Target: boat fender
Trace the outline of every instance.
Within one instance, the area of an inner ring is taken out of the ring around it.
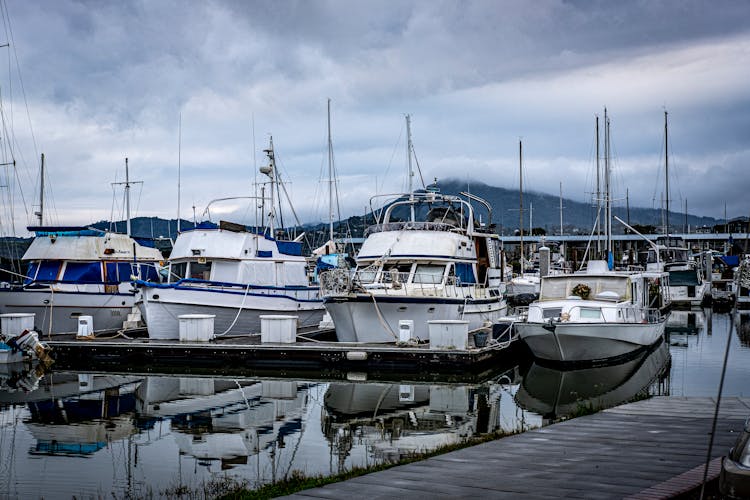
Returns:
[[[363,361],[367,360],[368,356],[368,353],[363,351],[347,351],[346,356],[347,360],[352,361]]]

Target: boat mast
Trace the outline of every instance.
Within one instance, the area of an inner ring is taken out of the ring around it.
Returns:
[[[597,256],[601,256],[601,230],[600,223],[601,199],[600,184],[600,147],[599,116],[597,115],[595,120],[596,142],[596,221],[597,243]]]
[[[268,214],[268,227],[271,237],[275,237],[275,215],[274,194],[276,179],[275,157],[274,153],[272,135],[269,139],[269,148],[263,151],[267,154],[269,161],[269,165],[260,168],[261,173],[267,175],[270,179],[270,201],[271,199],[270,211]],[[265,204],[265,197],[263,197],[263,204]]]
[[[524,274],[524,254],[523,231],[524,228],[523,223],[523,193],[522,170],[522,141],[519,139],[519,215],[520,237],[520,252],[521,274],[522,278]]]
[[[562,182],[560,182],[560,234],[562,237],[563,233],[563,210],[562,189]]]
[[[180,219],[181,197],[181,112],[179,116],[178,129],[178,168],[177,203],[177,234],[181,233],[180,232],[181,226]]]
[[[120,182],[112,183],[112,185],[124,185],[125,192],[126,212],[126,232],[128,236],[131,236],[131,228],[130,205],[130,190],[131,184],[142,184],[142,181],[130,181],[129,176],[129,163],[128,158],[125,158],[125,167],[126,171],[125,176],[125,182]]]
[[[605,107],[605,214],[606,220],[605,222],[607,258],[608,262],[613,249],[612,247],[611,228],[611,206],[610,183],[610,122]]]
[[[666,198],[665,203],[666,208],[665,219],[665,235],[668,235],[670,227],[669,224],[669,174],[668,151],[668,113],[665,109],[664,114],[664,123],[665,145],[665,189],[666,193],[665,198]]]
[[[415,220],[414,201],[412,182],[413,184],[413,174],[411,157],[412,149],[412,141],[410,125],[410,115],[407,114],[406,117],[407,139],[407,164],[408,170],[407,174],[408,184],[408,190],[410,198],[411,203],[410,204],[410,213],[411,221],[414,222]]]
[[[328,143],[328,161],[329,205],[329,239],[332,243],[334,239],[334,231],[333,226],[334,222],[333,195],[333,153],[331,131],[331,109],[330,111],[331,100],[328,99],[327,115]]]
[[[41,155],[40,182],[40,206],[39,211],[34,215],[37,215],[39,221],[39,225],[43,226],[44,199],[45,172],[45,156],[43,152]]]

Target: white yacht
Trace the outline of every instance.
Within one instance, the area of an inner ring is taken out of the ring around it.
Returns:
[[[692,256],[690,250],[686,247],[682,238],[672,236],[662,237],[657,238],[655,247],[649,250],[647,260],[647,270],[660,271],[665,271],[669,273],[669,292],[670,300],[673,306],[694,307],[699,307],[706,302],[710,291],[710,283],[703,278],[704,272],[700,265]],[[659,256],[655,255],[658,250]]]
[[[589,260],[585,271],[568,274],[542,276],[539,299],[531,304],[515,327],[536,358],[554,362],[584,363],[615,360],[630,355],[655,344],[664,336],[665,319],[661,314],[661,308],[668,299],[668,273],[653,270],[644,272],[621,272],[612,270],[614,259],[614,247],[612,239],[612,216],[609,177],[609,121],[605,110],[605,208],[606,260]]]
[[[189,314],[214,314],[214,329],[216,334],[260,332],[260,314],[289,314],[298,316],[298,326],[316,326],[323,317],[324,310],[317,286],[310,286],[306,268],[306,259],[302,256],[301,243],[292,241],[279,241],[264,233],[259,234],[237,224],[222,222],[218,227],[208,228],[201,227],[181,233],[176,240],[169,262],[169,279],[163,283],[151,282],[140,280],[136,282],[142,293],[138,305],[146,322],[150,339],[179,339],[179,316]]]
[[[528,345],[535,357],[545,360],[559,362],[591,362],[618,358],[652,345],[662,338],[665,326],[665,319],[657,307],[649,307],[656,293],[666,293],[666,280],[659,280],[650,274],[609,271],[605,261],[590,261],[585,271],[564,275],[550,275],[542,278],[539,300],[530,305],[523,320],[515,325],[520,337]]]
[[[159,282],[157,267],[163,257],[157,249],[142,245],[130,236],[86,227],[28,227],[35,233],[35,237],[22,259],[28,266],[22,287],[0,288],[0,313],[34,313],[36,326],[43,336],[78,332],[80,316],[92,316],[92,327],[96,331],[121,329],[136,300],[132,279],[139,278],[144,281]]]
[[[271,164],[261,167],[261,172],[270,177],[271,197],[260,197],[261,202],[272,201],[267,224],[262,228],[249,228],[240,224],[221,222],[218,227],[212,224],[179,233],[169,259],[168,278],[164,284],[140,280],[136,282],[142,293],[138,305],[147,325],[149,337],[155,339],[179,339],[179,315],[196,314],[214,315],[214,333],[218,335],[258,333],[261,328],[260,314],[281,314],[298,316],[297,325],[301,327],[318,325],[323,317],[324,309],[318,287],[310,284],[300,238],[292,240],[279,239],[275,226],[274,190],[279,188],[272,143],[267,151]]]
[[[365,240],[356,259],[356,268],[353,273],[345,269],[335,269],[321,273],[320,282],[326,308],[333,320],[339,341],[383,343],[395,342],[400,339],[399,330],[407,324],[411,330],[409,337],[424,341],[429,339],[428,320],[467,320],[471,329],[479,328],[505,315],[507,308],[503,295],[504,289],[501,266],[499,236],[491,231],[491,211],[488,203],[472,195],[452,196],[441,194],[432,185],[428,190],[403,194],[385,208],[381,222],[365,230]],[[482,226],[476,218],[470,199],[488,208],[488,226]]]

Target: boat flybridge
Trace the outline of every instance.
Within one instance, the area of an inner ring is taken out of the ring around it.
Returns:
[[[127,235],[88,227],[35,226],[27,228],[36,234],[21,261],[28,264],[23,286],[0,290],[0,313],[35,313],[35,326],[45,335],[78,332],[80,318],[90,316],[93,323],[89,327],[98,331],[121,329],[136,300],[136,292],[131,281],[136,278],[151,282],[159,282],[158,265],[164,256],[155,248],[149,247],[147,241],[135,239]]]
[[[499,236],[491,231],[491,207],[485,200],[466,193],[456,196],[441,194],[433,184],[427,190],[397,195],[384,195],[397,199],[386,205],[381,221],[365,230],[365,240],[356,259],[356,270],[332,269],[321,274],[320,283],[325,305],[334,322],[339,341],[354,342],[387,343],[403,340],[399,330],[408,329],[410,338],[420,341],[429,340],[428,320],[468,320],[469,330],[483,327],[506,314],[507,306],[503,298],[504,286]],[[472,200],[488,210],[488,226],[477,221]]]

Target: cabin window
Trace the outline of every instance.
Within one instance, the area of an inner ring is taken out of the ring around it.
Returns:
[[[26,276],[24,280],[24,284],[28,284],[32,282],[34,279],[37,272],[39,268],[39,263],[37,262],[31,262],[28,266]]]
[[[143,263],[139,265],[140,269],[140,279],[147,281],[156,282],[161,281],[160,276],[155,264],[147,264]]]
[[[446,266],[440,265],[418,264],[413,278],[413,283],[426,284],[438,284],[442,283],[443,276]]]
[[[377,274],[378,268],[368,266],[357,271],[356,274],[358,278],[360,283],[369,284],[374,282]]]
[[[56,281],[58,276],[59,271],[62,263],[59,261],[41,261],[38,265],[38,270],[36,274],[35,281],[40,281],[45,282],[52,281]]]
[[[102,283],[101,266],[99,262],[67,262],[62,280],[65,282],[82,283]]]
[[[556,318],[560,316],[562,312],[562,308],[543,308],[542,311],[542,315],[544,319]]]
[[[383,277],[383,282],[388,283],[397,281],[401,283],[405,283],[408,281],[411,270],[412,265],[410,264],[398,264],[389,266],[384,268]]]
[[[581,307],[580,310],[580,319],[601,319],[601,308],[595,308]]]
[[[170,265],[170,277],[169,282],[173,282],[172,283],[185,278],[186,277],[187,263],[183,262],[178,263],[174,263]]]
[[[190,279],[206,280],[210,280],[211,268],[211,262],[209,261],[202,263],[194,261],[190,263]]]
[[[471,264],[459,262],[455,264],[455,271],[458,279],[460,283],[476,283],[476,279],[474,274],[474,270]]]

